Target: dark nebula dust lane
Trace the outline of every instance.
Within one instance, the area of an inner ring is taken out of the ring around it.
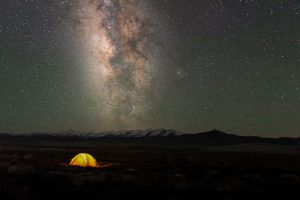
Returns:
[[[132,126],[139,126],[139,124],[146,120],[148,110],[151,105],[151,99],[153,95],[153,90],[152,83],[156,75],[159,71],[157,64],[160,61],[158,56],[160,48],[158,44],[159,40],[154,38],[157,31],[154,25],[156,20],[159,20],[147,10],[147,3],[143,1],[139,2],[131,0],[124,1],[108,0],[102,1],[78,1],[74,10],[73,17],[77,21],[76,30],[79,34],[77,39],[81,42],[82,46],[81,50],[85,60],[86,77],[89,81],[100,108],[99,110],[106,125],[121,126],[125,126],[124,128]]]

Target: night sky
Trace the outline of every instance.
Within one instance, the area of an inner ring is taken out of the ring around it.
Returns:
[[[84,131],[94,131],[159,128],[167,128],[190,132],[218,129],[242,135],[255,135],[269,137],[289,136],[300,137],[300,0],[163,0],[159,1],[145,0],[1,0],[0,5],[0,132],[53,132],[69,130]]]

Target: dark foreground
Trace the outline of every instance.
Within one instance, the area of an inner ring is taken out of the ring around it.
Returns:
[[[174,200],[179,199],[300,199],[300,153],[264,153],[254,152],[250,153],[244,152],[207,152],[199,147],[144,145],[128,145],[116,143],[95,145],[91,147],[85,143],[56,146],[49,147],[41,146],[0,146],[0,199],[87,199],[91,197],[95,199],[170,199]],[[76,153],[85,152],[92,154],[100,163],[112,163],[111,167],[97,169],[70,167],[66,164]]]

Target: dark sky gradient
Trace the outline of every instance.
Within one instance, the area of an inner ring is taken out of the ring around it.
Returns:
[[[43,132],[68,130],[89,131],[102,131],[110,129],[127,129],[168,128],[190,131],[203,131],[215,128],[244,135],[255,135],[271,137],[287,136],[300,137],[300,1],[296,0],[188,0],[172,0],[156,1],[144,0],[141,7],[149,19],[145,27],[152,30],[143,35],[143,40],[155,45],[151,49],[155,62],[151,65],[155,72],[155,77],[151,79],[152,83],[143,93],[147,93],[144,99],[147,109],[132,118],[138,118],[131,122],[131,115],[122,113],[126,119],[126,123],[117,117],[118,111],[104,112],[105,103],[98,107],[96,95],[105,95],[101,91],[97,94],[90,87],[84,72],[87,68],[78,41],[76,22],[83,19],[75,19],[72,13],[76,6],[76,0],[1,0],[0,8],[0,132]],[[110,119],[117,118],[116,123],[105,122],[104,118]],[[133,104],[121,102],[120,109]],[[127,78],[119,76],[118,84]],[[124,60],[120,59],[119,65],[125,65]],[[120,13],[128,17],[132,13]],[[111,101],[119,103],[122,101],[116,101],[110,97]],[[135,88],[131,93],[136,94]],[[128,7],[132,6],[128,0]]]

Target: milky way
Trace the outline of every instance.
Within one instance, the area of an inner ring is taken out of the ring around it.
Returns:
[[[218,129],[228,132],[244,135],[299,137],[300,84],[299,79],[300,59],[300,0],[294,0],[230,0],[49,0],[1,0],[0,9],[0,49],[0,132],[53,132],[69,130],[92,132],[126,129],[168,128],[189,132],[199,132]]]
[[[146,2],[142,3],[132,0],[92,0],[88,1],[78,1],[74,17],[77,23],[76,28],[79,34],[79,39],[83,46],[82,51],[85,61],[86,75],[94,91],[93,94],[98,102],[100,115],[106,125],[121,126],[126,127],[129,125],[140,124],[151,105],[151,96],[153,96],[152,83],[154,77],[157,71],[156,64],[159,60],[155,59],[159,49],[153,34],[155,30],[154,24],[155,18],[151,17],[148,10],[144,9]]]

